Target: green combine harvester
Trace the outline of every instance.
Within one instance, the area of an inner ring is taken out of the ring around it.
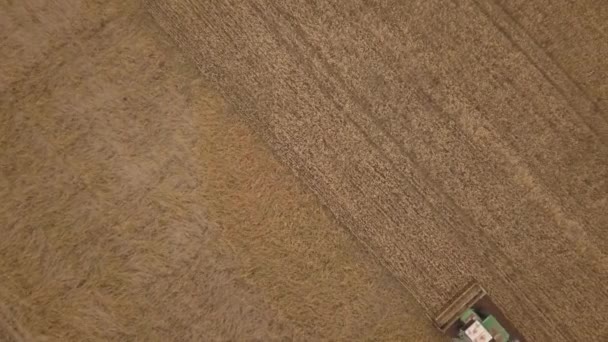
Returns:
[[[473,309],[469,308],[462,313],[459,320],[462,325],[459,332],[459,336],[452,339],[455,342],[489,342],[493,341],[498,342],[506,342],[510,341],[510,335],[497,320],[493,315],[488,315],[483,318],[477,313]]]
[[[476,282],[472,280],[457,296],[453,298],[443,310],[439,313],[435,319],[435,326],[445,334],[451,337],[453,342],[525,342],[525,339],[489,297],[484,289]]]

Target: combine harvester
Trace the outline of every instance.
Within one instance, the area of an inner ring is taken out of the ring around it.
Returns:
[[[498,308],[490,299],[486,292],[480,285],[475,282],[471,282],[457,297],[453,299],[445,309],[439,314],[435,320],[436,326],[445,334],[451,337],[453,342],[526,342],[523,337],[512,325]]]

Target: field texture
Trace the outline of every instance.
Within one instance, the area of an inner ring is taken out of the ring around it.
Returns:
[[[259,133],[285,165],[289,166],[352,233],[375,254],[433,315],[471,277],[480,281],[523,333],[532,341],[600,341],[608,339],[608,149],[607,79],[608,9],[601,1],[360,1],[236,1],[150,0],[147,5],[154,18],[239,114]]]
[[[198,70],[183,56],[137,1],[34,1],[0,1],[0,341],[262,341],[376,340],[435,341],[442,339],[413,297],[322,207],[314,194],[283,165],[235,112],[229,112],[211,83],[201,81]]]

